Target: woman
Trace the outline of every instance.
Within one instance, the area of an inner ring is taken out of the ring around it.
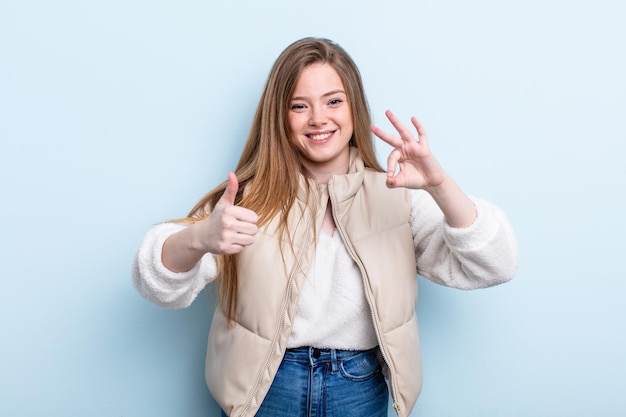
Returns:
[[[220,298],[210,329],[206,362],[206,378],[211,393],[228,416],[386,416],[389,391],[398,416],[408,416],[421,390],[418,325],[415,311],[417,296],[416,273],[444,285],[468,290],[500,284],[512,278],[518,264],[514,234],[504,215],[491,203],[467,197],[431,154],[425,131],[416,118],[412,118],[417,137],[389,112],[385,113],[398,133],[392,134],[372,125],[358,68],[343,49],[327,39],[304,38],[287,47],[274,63],[258,106],[251,130],[235,172],[197,203],[186,219],[156,225],[146,236],[136,256],[133,278],[136,288],[146,299],[165,307],[186,308],[209,282],[217,280]],[[386,174],[376,160],[371,132],[394,148],[388,157]]]

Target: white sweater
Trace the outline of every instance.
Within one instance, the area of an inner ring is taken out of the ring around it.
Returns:
[[[378,345],[372,322],[371,313],[365,297],[360,273],[336,231],[332,237],[321,231],[317,245],[316,258],[310,269],[299,299],[299,306],[287,347],[311,346],[325,348],[364,350]],[[447,225],[440,210],[426,192],[419,190],[411,190],[412,202],[410,219],[417,260],[417,273],[442,285],[465,289],[479,288],[494,285],[489,282],[466,281],[457,276],[448,276],[441,272],[447,268],[439,261],[446,252],[462,252],[464,258],[473,258],[485,263],[511,269],[507,275],[512,277],[517,266],[517,251],[516,240],[510,224],[502,212],[495,206],[485,201],[474,199],[478,215],[474,223],[467,228],[456,229]],[[187,226],[173,223],[164,223],[155,226],[147,233],[136,255],[133,265],[133,281],[138,292],[148,300],[165,307],[182,308],[189,306],[203,288],[216,278],[217,273],[214,255],[206,254],[196,266],[189,271],[178,273],[168,270],[161,262],[161,249],[167,237]],[[512,248],[503,252],[515,258],[500,259],[499,253],[501,248]]]
[[[305,346],[351,350],[368,350],[378,345],[370,310],[364,293],[362,277],[358,268],[348,253],[339,234],[336,230],[332,237],[324,232],[320,233],[316,248],[316,254],[300,294],[298,308],[287,346],[289,348]]]

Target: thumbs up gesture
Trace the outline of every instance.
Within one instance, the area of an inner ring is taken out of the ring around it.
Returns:
[[[209,217],[202,221],[204,230],[203,233],[207,240],[206,245],[211,253],[218,254],[235,254],[241,252],[245,247],[254,243],[256,233],[258,229],[257,225],[258,217],[254,211],[234,205],[239,185],[238,180],[235,174],[231,172],[228,175],[228,184],[222,196],[214,208]]]

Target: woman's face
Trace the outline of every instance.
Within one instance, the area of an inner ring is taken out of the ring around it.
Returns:
[[[328,64],[316,63],[305,67],[298,78],[289,108],[288,118],[292,139],[300,153],[302,163],[320,183],[326,183],[332,174],[343,174],[347,172],[349,161],[349,142],[353,133],[353,121],[350,106],[343,82],[334,68]]]

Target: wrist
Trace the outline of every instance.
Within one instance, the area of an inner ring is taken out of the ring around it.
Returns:
[[[453,185],[454,181],[444,172],[440,177],[434,180],[430,181],[429,185],[422,188],[431,195],[435,200],[439,196],[445,195]]]
[[[475,205],[461,189],[452,177],[446,175],[444,180],[436,186],[431,186],[425,189],[435,201],[443,213],[446,221],[449,226],[456,228],[464,228],[470,226],[476,218],[477,214]]]
[[[210,252],[210,248],[206,244],[204,237],[204,234],[200,226],[200,222],[193,222],[187,229],[188,234],[187,239],[187,249],[193,253],[200,255],[204,255],[205,253]]]

